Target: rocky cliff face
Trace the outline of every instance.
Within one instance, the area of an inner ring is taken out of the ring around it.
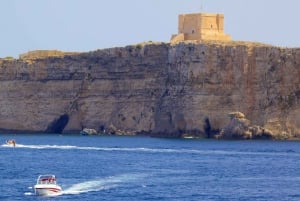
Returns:
[[[300,137],[300,49],[287,49],[252,43],[233,42],[227,43],[211,43],[146,44],[101,50],[78,54],[43,58],[12,60],[0,60],[0,127],[2,131],[21,132],[49,132],[64,133],[77,132],[86,127],[95,129],[101,132],[106,132],[113,128],[129,134],[146,133],[156,136],[183,136],[188,135],[210,137],[220,133],[229,122],[228,113],[235,111],[242,112],[252,124],[268,129],[274,137],[290,139]]]

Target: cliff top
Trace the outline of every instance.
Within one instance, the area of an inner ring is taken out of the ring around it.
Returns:
[[[79,54],[79,52],[65,52],[57,50],[33,50],[35,51],[30,51],[19,55],[19,59],[26,60],[43,58],[52,57],[62,57],[66,55],[70,55]]]
[[[163,44],[172,46],[176,46],[182,44],[187,44],[185,45],[192,44],[202,44],[206,45],[227,46],[238,46],[259,47],[270,47],[285,48],[283,47],[279,47],[268,44],[260,43],[260,42],[238,41],[213,41],[201,40],[203,41],[195,40],[185,40],[187,41],[170,42],[172,43],[158,42],[149,41],[138,43],[139,44],[128,45],[127,47],[131,46],[134,47],[139,47],[141,48],[148,45],[159,45]],[[63,57],[69,55],[75,55],[80,54],[86,52],[65,52],[58,50],[33,50],[35,51],[31,51],[21,54],[20,54],[18,59],[25,61],[29,61],[29,62],[33,60],[51,57]],[[15,58],[11,57],[6,57],[4,58],[0,58],[0,60],[15,60]],[[92,50],[94,51],[89,51],[91,52],[96,51],[98,50]],[[106,48],[109,49],[114,49],[112,48]],[[295,49],[293,48],[287,48],[290,49]],[[121,48],[119,47],[114,47],[117,48]]]

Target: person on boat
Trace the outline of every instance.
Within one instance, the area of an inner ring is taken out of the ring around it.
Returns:
[[[54,183],[55,179],[51,177],[49,178],[48,179],[49,183],[52,184]]]
[[[15,148],[16,144],[16,141],[13,139],[9,139],[11,140],[6,140],[6,143],[9,145],[13,145]]]

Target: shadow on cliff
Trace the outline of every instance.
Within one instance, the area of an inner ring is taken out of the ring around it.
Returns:
[[[45,132],[48,133],[56,133],[61,134],[63,131],[66,125],[68,124],[69,120],[69,115],[65,114],[63,115],[62,115],[57,119],[56,119],[52,122],[50,124],[46,130]]]

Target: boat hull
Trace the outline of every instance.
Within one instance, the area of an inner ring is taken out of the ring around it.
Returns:
[[[60,186],[56,185],[36,185],[34,186],[35,192],[35,194],[41,196],[55,196],[60,195],[62,194],[62,190]]]

